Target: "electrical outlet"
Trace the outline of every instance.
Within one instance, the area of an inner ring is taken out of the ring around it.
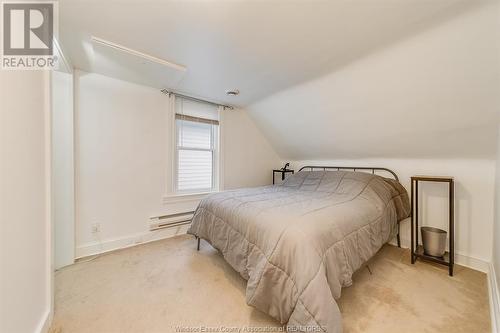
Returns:
[[[100,231],[100,223],[93,223],[91,226],[91,233],[94,234],[99,233]]]

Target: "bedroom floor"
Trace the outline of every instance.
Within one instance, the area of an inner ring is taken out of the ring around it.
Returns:
[[[183,332],[177,329],[179,325],[186,328],[209,327],[281,326],[271,318],[245,304],[245,281],[225,262],[220,254],[203,241],[200,253],[195,251],[196,243],[193,237],[185,235],[106,254],[91,261],[69,266],[56,273],[55,315],[51,332],[91,332],[95,333],[114,332]],[[409,251],[392,246],[385,246],[370,262],[372,276],[365,267],[354,276],[354,286],[344,289],[339,305],[343,315],[345,332],[491,332],[486,275],[457,265],[454,278],[448,277],[446,268],[425,263],[409,264]]]

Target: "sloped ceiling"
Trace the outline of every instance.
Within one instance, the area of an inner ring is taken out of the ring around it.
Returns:
[[[440,158],[466,157],[491,158],[495,155],[499,100],[499,37],[498,1],[437,0],[225,1],[142,1],[62,0],[60,4],[60,36],[72,62],[78,69],[110,75],[106,64],[123,66],[111,69],[119,79],[125,72],[128,80],[158,88],[171,84],[168,88],[207,99],[245,107],[281,157],[288,159],[391,158],[419,157]],[[187,70],[174,80],[162,74],[150,76],[137,65],[96,56],[91,35],[185,66]],[[227,97],[224,90],[239,88],[242,93],[236,97]]]
[[[59,2],[61,39],[74,65],[86,71],[110,75],[159,88],[168,88],[209,99],[241,106],[247,106],[275,92],[324,74],[382,46],[426,28],[434,22],[455,15],[473,2],[465,0],[356,0],[305,1],[283,0],[259,1],[228,1],[78,0],[63,0]],[[185,66],[188,70],[173,81],[168,76],[164,82],[150,72],[161,70],[157,68],[141,70],[137,63],[110,58],[97,52],[90,40],[91,36],[99,37],[135,50]],[[238,88],[242,93],[237,97],[227,97],[224,90]]]
[[[389,158],[495,158],[500,106],[500,9],[497,2],[491,2],[468,10],[453,18],[378,51],[367,55],[320,78],[303,83],[270,96],[248,107],[249,111],[282,158],[295,160],[318,159]]]

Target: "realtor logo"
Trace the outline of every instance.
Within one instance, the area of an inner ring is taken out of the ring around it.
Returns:
[[[2,15],[3,23],[2,44],[3,48],[2,57],[2,69],[47,69],[54,68],[56,58],[53,55],[54,19],[55,2],[2,2]]]

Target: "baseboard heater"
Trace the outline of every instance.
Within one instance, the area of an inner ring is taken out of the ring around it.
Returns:
[[[175,227],[185,225],[191,223],[194,213],[194,211],[188,211],[190,212],[185,212],[153,217],[150,218],[150,229],[151,231],[160,229],[167,228]]]

